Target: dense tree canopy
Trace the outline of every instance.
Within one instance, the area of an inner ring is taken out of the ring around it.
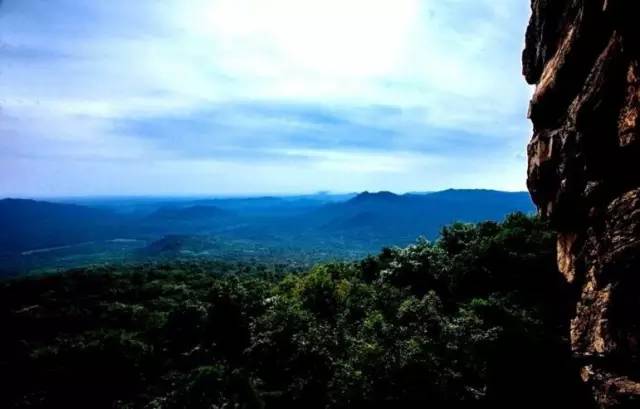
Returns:
[[[302,274],[253,266],[228,268],[220,264],[181,264],[97,267],[72,270],[62,274],[7,281],[0,286],[1,340],[0,369],[3,373],[5,391],[0,398],[0,407],[31,408],[358,408],[539,406],[553,400],[582,404],[580,384],[569,359],[565,323],[570,297],[556,270],[553,234],[537,219],[515,213],[502,223],[456,224],[444,229],[436,243],[420,240],[406,248],[390,248],[356,263],[322,264]]]

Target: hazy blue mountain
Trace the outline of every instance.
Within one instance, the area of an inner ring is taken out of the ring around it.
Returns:
[[[148,215],[162,208],[175,208],[205,205],[218,207],[222,209],[244,214],[252,214],[256,215],[280,213],[303,212],[329,203],[345,201],[357,195],[357,193],[336,194],[325,192],[320,192],[315,194],[280,196],[223,197],[204,197],[200,196],[192,197],[107,197],[61,198],[53,201],[73,204],[110,210],[117,213],[135,215]]]
[[[195,205],[197,206],[177,207],[164,207],[157,210],[150,214],[146,219],[159,222],[186,221],[202,221],[226,219],[234,215],[230,212],[215,206],[205,205]]]
[[[273,216],[280,215],[291,216],[295,214],[301,214],[320,207],[326,204],[345,201],[353,198],[357,194],[336,194],[321,193],[312,195],[280,196],[270,196],[239,198],[229,198],[203,199],[193,202],[195,204],[208,205],[212,205],[247,216]]]
[[[488,190],[448,190],[434,193],[397,195],[390,192],[369,193],[365,192],[345,202],[327,205],[310,216],[321,230],[355,236],[359,236],[387,238],[393,241],[413,240],[417,235],[423,235],[429,238],[435,238],[442,226],[456,221],[473,222],[488,220],[501,220],[506,214],[517,211],[528,213],[533,212],[534,208],[528,194],[523,192],[504,192]]]
[[[77,204],[67,202],[57,203],[30,200],[6,199],[0,202],[0,271],[10,270],[16,266],[26,270],[38,265],[70,267],[77,263],[91,261],[91,254],[96,254],[95,261],[110,261],[130,257],[196,256],[241,259],[258,259],[282,257],[313,262],[334,258],[357,257],[378,251],[382,246],[402,245],[412,242],[419,236],[435,239],[442,226],[456,221],[473,222],[488,220],[501,220],[509,213],[518,211],[529,213],[534,210],[527,193],[484,190],[447,190],[442,192],[399,194],[383,192],[339,196],[323,194],[284,197],[218,198],[158,198],[88,199]]]
[[[21,251],[40,248],[66,245],[80,242],[115,237],[122,230],[124,220],[109,211],[70,204],[53,203],[20,199],[5,199],[0,201],[0,252]]]

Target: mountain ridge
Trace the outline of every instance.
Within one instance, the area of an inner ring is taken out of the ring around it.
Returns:
[[[386,246],[407,245],[420,235],[434,240],[444,225],[454,222],[500,221],[511,212],[533,212],[533,206],[526,192],[515,193],[486,190],[450,190],[425,194],[397,194],[390,192],[362,192],[355,196],[341,196],[341,200],[313,200],[298,197],[200,200],[146,201],[135,203],[131,201],[100,203],[98,207],[20,199],[0,201],[0,219],[7,227],[0,234],[0,255],[5,254],[5,262],[0,257],[0,271],[16,265],[51,263],[58,266],[58,260],[73,260],[77,252],[91,251],[107,256],[116,251],[120,260],[133,248],[160,241],[145,251],[135,253],[151,257],[166,254],[161,244],[170,242],[184,250],[181,254],[204,254],[215,256],[249,257],[253,254],[269,255],[287,253],[295,258],[307,253],[322,254],[326,257],[363,256]],[[128,244],[114,244],[113,239],[129,240]],[[77,249],[72,246],[88,242],[92,244]],[[2,207],[14,209],[3,212]],[[65,251],[55,249],[64,245]]]

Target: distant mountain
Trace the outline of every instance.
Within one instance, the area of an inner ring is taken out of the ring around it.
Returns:
[[[164,207],[157,210],[150,214],[147,219],[161,222],[178,221],[191,221],[216,220],[232,217],[234,215],[230,211],[224,210],[216,206],[206,205],[195,205],[197,206],[179,207]]]
[[[290,216],[296,214],[301,214],[320,207],[327,203],[340,202],[347,200],[355,195],[303,195],[301,196],[292,196],[284,197],[272,196],[241,198],[203,199],[192,203],[196,205],[209,205],[218,207],[225,210],[231,211],[244,216]]]
[[[371,193],[366,191],[357,195],[353,198],[347,202],[354,203],[381,203],[388,202],[386,203],[397,202],[408,195],[398,195],[388,191],[382,191],[375,193]]]
[[[467,222],[475,222],[489,220],[502,220],[506,214],[518,211],[528,213],[533,212],[534,208],[527,192],[505,192],[489,190],[446,190],[439,192],[420,194],[409,194],[399,195],[389,192],[368,193],[364,192],[345,202],[327,205],[312,214],[309,218],[315,221],[317,227],[323,230],[355,237],[378,237],[393,242],[413,239],[420,234],[435,239],[442,226],[456,221]]]
[[[117,244],[130,241],[153,244],[138,254],[148,257],[158,253],[164,256],[194,254],[215,257],[220,255],[238,257],[265,255],[272,257],[304,249],[305,254],[315,257],[320,254],[326,256],[373,252],[384,246],[403,245],[412,242],[420,235],[434,240],[443,226],[456,221],[471,222],[502,219],[509,213],[518,211],[529,213],[535,211],[527,193],[484,190],[446,190],[440,192],[397,195],[391,192],[365,192],[355,195],[344,195],[339,202],[336,196],[315,195],[288,197],[269,197],[214,199],[147,199],[102,202],[94,201],[94,206],[15,199],[0,200],[0,271],[10,265],[37,265],[62,260],[68,267],[80,252],[94,251],[98,256],[95,260],[109,260],[141,244]],[[90,259],[85,254],[81,260]]]
[[[58,246],[112,237],[122,229],[122,220],[114,214],[108,211],[71,204],[63,204],[21,199],[2,199],[0,205],[0,251],[21,251],[39,248]]]

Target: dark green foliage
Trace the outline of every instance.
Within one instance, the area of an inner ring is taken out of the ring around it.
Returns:
[[[541,407],[550,402],[585,406],[565,338],[568,294],[555,267],[553,236],[540,221],[516,213],[502,223],[456,224],[444,229],[437,243],[421,240],[408,247],[387,249],[358,263],[323,264],[305,273],[283,274],[283,269],[219,264],[183,264],[128,266],[73,270],[63,274],[8,281],[0,286],[0,315],[2,329],[0,364],[6,390],[0,397],[0,408],[282,408]]]

